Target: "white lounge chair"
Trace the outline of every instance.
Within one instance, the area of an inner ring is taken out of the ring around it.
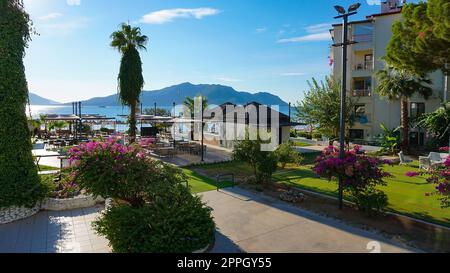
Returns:
[[[413,160],[407,158],[402,151],[397,155],[399,155],[400,161],[400,165],[407,165],[413,162]]]

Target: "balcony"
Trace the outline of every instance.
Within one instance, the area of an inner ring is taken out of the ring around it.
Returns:
[[[373,70],[374,66],[374,62],[372,61],[366,61],[364,62],[355,64],[353,67],[353,70],[356,71]]]
[[[353,41],[360,43],[371,43],[373,40],[373,34],[353,34],[352,37]]]
[[[354,116],[355,123],[362,125],[370,124],[372,122],[371,115],[369,114],[359,114]]]
[[[370,97],[372,93],[373,92],[369,89],[354,89],[352,93],[353,97]]]

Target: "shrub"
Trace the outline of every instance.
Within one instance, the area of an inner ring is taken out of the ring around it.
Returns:
[[[315,139],[322,139],[322,134],[318,133],[313,133],[312,138]]]
[[[380,128],[384,131],[383,132],[379,137],[379,141],[382,148],[381,152],[386,153],[390,155],[394,155],[398,150],[399,145],[401,140],[400,135],[400,127],[396,128],[397,129],[389,130],[384,124],[380,124]]]
[[[214,233],[214,223],[211,216],[211,211],[202,203],[198,197],[194,197],[183,183],[186,182],[186,177],[180,169],[161,162],[146,158],[139,145],[125,146],[118,143],[119,139],[111,138],[103,142],[92,142],[73,148],[70,152],[70,160],[75,172],[75,179],[86,192],[105,197],[112,197],[115,201],[115,205],[103,214],[94,224],[95,230],[108,238],[112,247],[115,252],[191,252],[206,246],[211,240]]]
[[[295,129],[291,129],[290,132],[290,137],[294,138],[298,137],[298,133],[297,132]]]
[[[92,142],[84,144],[74,148],[69,151],[70,159],[70,163],[74,165],[75,177],[81,188],[86,190],[88,193],[106,198],[110,197],[126,201],[133,206],[138,207],[144,204],[146,200],[151,199],[151,195],[162,188],[168,187],[185,181],[183,173],[178,169],[162,162],[146,158],[144,152],[137,146],[125,146],[118,143],[118,139],[110,138],[104,142]]]
[[[158,198],[154,202],[141,207],[136,208],[125,205],[116,206],[107,211],[102,218],[98,220],[94,223],[94,227],[98,233],[104,235],[109,240],[114,252],[125,253],[189,253],[201,249],[209,244],[214,234],[214,230],[215,226],[210,213],[210,209],[204,206],[199,197],[192,196],[186,187],[178,185],[171,192],[170,198]]]
[[[13,1],[0,1],[0,83],[0,209],[12,206],[21,206],[32,207],[40,200],[45,197],[45,189],[40,182],[32,156],[31,135],[28,126],[25,107],[27,101],[28,91],[23,62],[25,48],[30,40],[30,28],[31,24],[28,14],[23,10],[22,1],[15,0]]]
[[[384,203],[384,198],[380,192],[375,187],[387,185],[383,178],[391,176],[382,170],[382,165],[390,162],[380,160],[376,158],[359,155],[359,146],[355,146],[353,150],[346,151],[344,159],[339,159],[339,150],[333,146],[329,146],[316,161],[316,166],[312,169],[320,176],[332,180],[342,178],[343,188],[356,202],[358,207],[367,211],[380,210],[387,205],[387,199]]]
[[[369,214],[374,212],[381,213],[388,205],[388,198],[386,194],[382,191],[370,187],[363,190],[355,191],[352,195],[355,203],[360,210],[368,212]]]
[[[272,174],[276,171],[277,167],[278,160],[276,154],[273,152],[266,151],[262,151],[261,146],[262,142],[259,140],[244,140],[236,143],[234,147],[233,154],[233,160],[245,162],[249,164],[253,170],[254,175],[257,183],[265,183],[271,181]]]
[[[302,162],[303,158],[299,152],[295,150],[294,145],[291,143],[283,143],[277,148],[276,153],[275,151],[279,163],[281,164],[281,167],[283,170],[288,163],[295,164],[299,164]]]

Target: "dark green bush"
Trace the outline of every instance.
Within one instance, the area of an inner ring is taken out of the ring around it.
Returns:
[[[351,196],[359,209],[366,212],[370,214],[375,213],[381,213],[388,205],[388,196],[384,192],[370,187],[364,190],[357,191],[351,192]]]
[[[301,154],[296,150],[295,149],[293,144],[291,143],[283,143],[277,148],[276,153],[275,151],[279,163],[281,164],[281,168],[284,169],[287,164],[290,163],[295,164],[299,164],[301,163],[303,159]]]
[[[261,149],[262,141],[260,140],[244,140],[236,143],[234,147],[233,154],[233,160],[244,162],[249,164],[252,168],[255,179],[257,183],[265,183],[271,181],[272,174],[276,171],[277,167],[278,159],[275,153],[268,151],[264,151]]]
[[[97,232],[103,235],[109,240],[114,252],[125,253],[189,253],[206,247],[211,241],[214,234],[215,226],[209,210],[201,201],[200,198],[192,195],[186,187],[179,185],[171,189],[170,193],[163,198],[156,198],[155,202],[147,204],[138,208],[134,208],[126,205],[122,205],[113,207],[106,212],[103,217],[95,222],[94,226]]]
[[[22,1],[16,0],[0,0],[0,7],[0,208],[15,206],[23,206],[32,207],[45,196],[45,191],[40,182],[32,156],[31,135],[29,131],[25,108],[27,102],[28,90],[24,69],[23,60],[25,49],[30,38],[30,20],[28,14],[23,10]]]
[[[312,138],[315,139],[322,139],[322,134],[318,133],[313,133]]]

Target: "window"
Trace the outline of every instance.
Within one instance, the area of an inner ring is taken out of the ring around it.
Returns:
[[[350,139],[354,140],[357,139],[364,139],[364,130],[355,129],[351,129],[350,131],[349,129]]]
[[[357,24],[353,25],[353,40],[357,42],[371,42],[373,37],[373,26],[370,24]]]
[[[364,65],[364,69],[368,70],[369,69],[373,69],[373,54],[366,54],[365,56]]]
[[[410,117],[413,118],[417,118],[424,114],[425,114],[425,103],[413,103],[415,102],[411,103],[411,110]]]
[[[425,135],[424,133],[412,132],[410,134],[409,141],[409,145],[417,147],[418,146],[424,146],[425,140]]]

